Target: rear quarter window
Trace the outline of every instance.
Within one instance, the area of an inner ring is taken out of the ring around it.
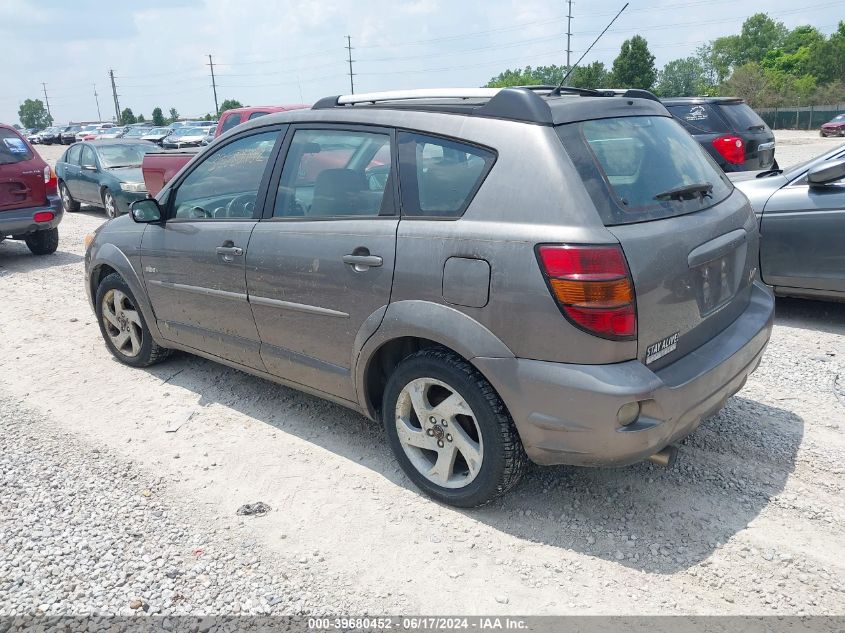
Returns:
[[[221,127],[221,134],[231,129],[239,124],[241,116],[240,113],[234,113],[227,116],[224,120]]]
[[[766,129],[766,124],[762,119],[751,107],[744,103],[738,103],[736,104],[721,104],[719,108],[724,117],[729,121],[736,132],[743,132],[755,129]]]
[[[22,162],[30,160],[34,157],[25,141],[16,133],[10,130],[4,128],[0,128],[0,165],[11,164]]]
[[[683,124],[685,128],[693,134],[718,133],[725,132],[729,129],[716,111],[708,104],[686,104],[682,105],[670,105],[666,107],[674,117]]]
[[[558,134],[577,169],[605,225],[627,224],[684,215],[711,207],[729,196],[734,188],[727,177],[700,145],[673,118],[654,116],[599,119],[558,126]],[[672,195],[677,189],[705,186],[711,188],[707,194],[687,193]]]

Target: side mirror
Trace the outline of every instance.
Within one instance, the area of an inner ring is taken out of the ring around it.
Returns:
[[[822,187],[840,180],[845,179],[845,160],[838,160],[834,161],[828,161],[813,168],[808,172],[808,182],[810,187]]]
[[[156,223],[161,222],[163,216],[162,211],[157,201],[151,197],[146,199],[138,200],[130,204],[130,214],[133,220],[137,223]]]
[[[88,165],[82,165],[82,170],[94,172],[98,171],[96,165],[90,164],[86,164]]]

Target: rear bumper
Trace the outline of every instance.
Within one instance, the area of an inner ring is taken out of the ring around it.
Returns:
[[[523,359],[477,358],[472,360],[497,389],[511,412],[529,457],[538,464],[605,465],[624,465],[639,461],[693,432],[702,420],[721,409],[728,398],[743,387],[747,378],[758,366],[771,333],[774,311],[774,299],[769,289],[755,282],[748,308],[718,336],[672,364],[654,372],[637,360],[608,365],[575,365]],[[633,401],[641,402],[642,413],[634,424],[623,428],[616,420],[620,406]]]
[[[48,200],[48,205],[18,209],[7,211],[0,211],[0,236],[22,236],[36,231],[54,228],[61,222],[63,215],[60,198],[51,196]],[[54,214],[53,219],[47,222],[35,222],[33,218],[36,213],[47,211]]]

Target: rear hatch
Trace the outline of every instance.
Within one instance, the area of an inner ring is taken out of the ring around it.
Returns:
[[[618,239],[627,260],[636,293],[638,359],[656,370],[684,356],[726,328],[748,305],[758,246],[756,222],[745,197],[735,191],[726,176],[693,138],[671,117],[649,116],[601,119],[564,125],[557,128],[568,152],[579,171],[606,227]]]
[[[746,103],[739,101],[735,102],[723,102],[718,104],[718,109],[730,126],[736,135],[743,139],[745,146],[745,157],[744,170],[759,170],[770,169],[774,163],[775,141],[774,134],[760,116]]]
[[[28,143],[12,130],[7,128],[0,128],[0,212],[23,208],[42,206],[47,202],[44,170],[46,166],[42,159],[34,153]]]

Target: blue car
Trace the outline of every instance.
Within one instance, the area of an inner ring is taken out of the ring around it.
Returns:
[[[156,145],[147,141],[115,139],[76,143],[65,151],[56,164],[59,191],[64,211],[69,212],[77,211],[82,203],[89,204],[103,208],[110,219],[128,212],[130,203],[148,196],[142,175],[141,166],[145,153],[159,149]]]

